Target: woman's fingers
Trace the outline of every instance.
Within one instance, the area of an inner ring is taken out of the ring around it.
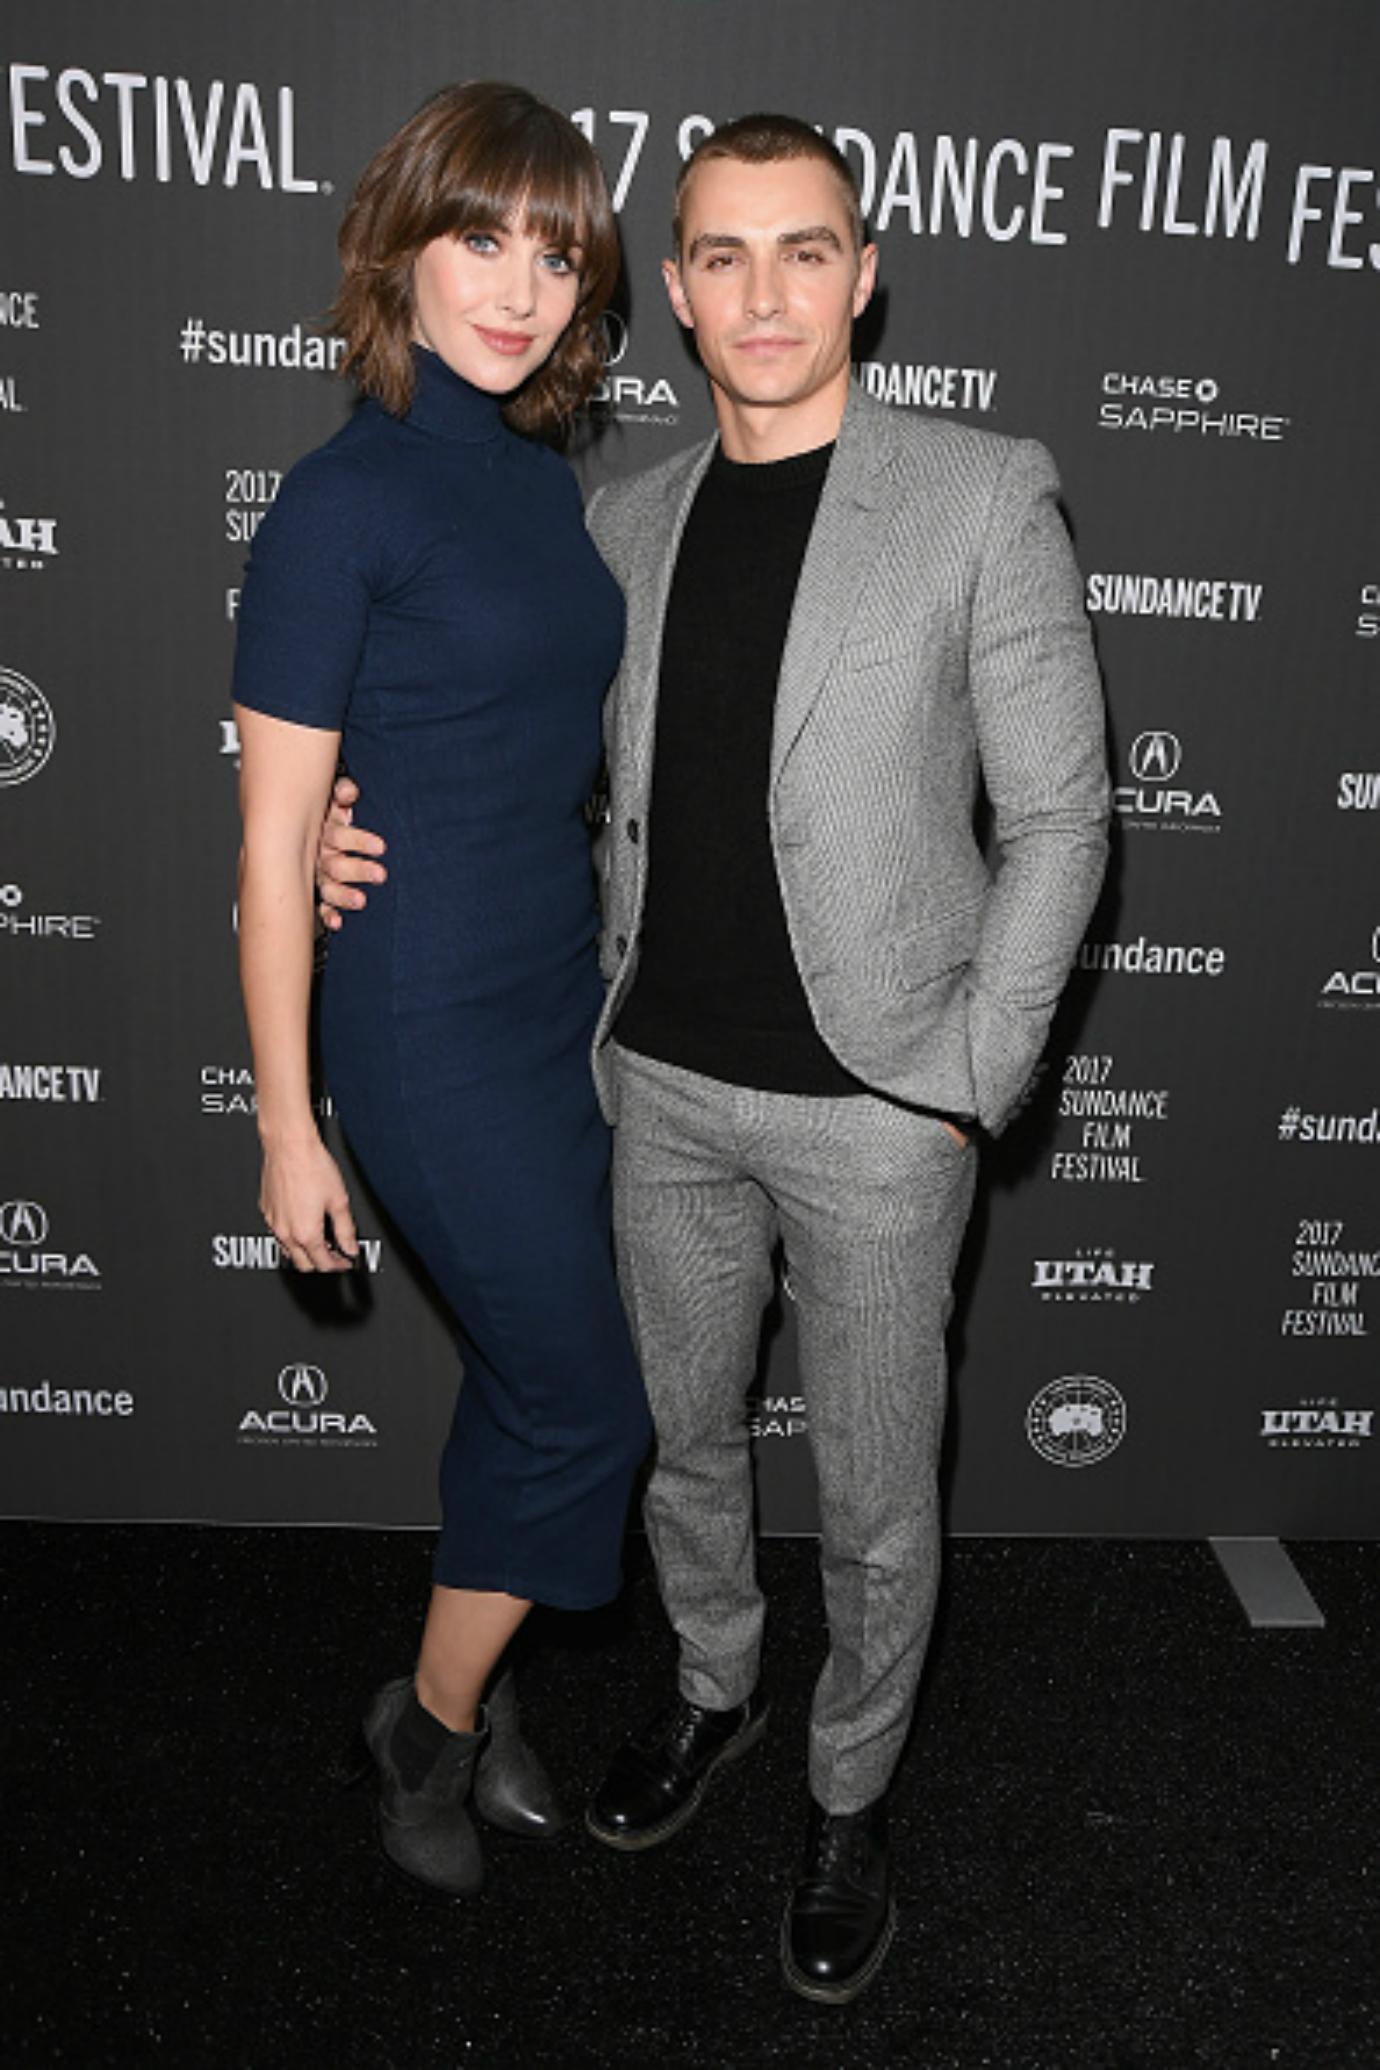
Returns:
[[[277,1241],[285,1263],[297,1271],[336,1273],[352,1270],[355,1259],[353,1253],[346,1255],[342,1248],[335,1248],[329,1239],[323,1222],[321,1229],[313,1234],[277,1234]],[[353,1245],[353,1228],[346,1211],[345,1220],[351,1229],[351,1240]],[[332,1217],[333,1226],[339,1227],[337,1219]]]
[[[327,1205],[335,1251],[342,1255],[347,1265],[352,1265],[356,1262],[358,1253],[358,1237],[347,1197],[342,1193],[338,1198]]]
[[[277,1241],[285,1263],[297,1271],[337,1273],[352,1270],[358,1250],[358,1240],[347,1191],[337,1166],[323,1145],[318,1142],[312,1150],[268,1158],[259,1207],[265,1222]]]

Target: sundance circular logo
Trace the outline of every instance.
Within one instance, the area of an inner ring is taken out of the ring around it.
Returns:
[[[1026,1419],[1027,1434],[1034,1449],[1051,1464],[1073,1468],[1098,1464],[1120,1445],[1126,1429],[1126,1404],[1118,1390],[1097,1376],[1071,1375],[1059,1378],[1042,1388],[1030,1404]]]
[[[38,773],[48,761],[55,740],[56,726],[51,706],[36,685],[12,669],[0,668],[0,786],[17,785]]]

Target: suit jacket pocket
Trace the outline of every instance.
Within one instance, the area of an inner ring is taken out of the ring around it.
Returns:
[[[879,668],[891,668],[909,672],[913,670],[916,645],[915,632],[903,625],[888,632],[855,641],[841,648],[837,660],[839,672],[846,676],[860,675]]]
[[[897,981],[903,991],[917,991],[967,965],[971,960],[980,930],[986,901],[985,896],[904,932],[894,944],[892,960]]]
[[[952,609],[940,599],[931,599],[917,607],[913,605],[878,624],[876,614],[869,614],[870,623],[853,625],[837,654],[837,667],[844,676],[861,675],[880,668],[893,669],[906,678],[926,675],[934,665],[934,657],[962,643],[962,630]]]

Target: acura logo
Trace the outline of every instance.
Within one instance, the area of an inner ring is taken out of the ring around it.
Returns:
[[[278,1391],[282,1400],[290,1406],[306,1406],[318,1409],[325,1401],[328,1390],[326,1377],[319,1367],[302,1363],[296,1363],[284,1367],[278,1377]]]
[[[606,310],[600,320],[605,342],[603,358],[607,369],[619,364],[626,353],[628,342],[628,326],[622,316],[611,310]]]
[[[38,1203],[24,1200],[12,1200],[0,1205],[0,1240],[9,1245],[24,1246],[41,1244],[48,1234],[48,1218],[44,1209]]]
[[[1139,783],[1165,783],[1171,781],[1179,768],[1182,752],[1179,738],[1170,731],[1152,730],[1140,733],[1133,742],[1127,759],[1132,774]]]

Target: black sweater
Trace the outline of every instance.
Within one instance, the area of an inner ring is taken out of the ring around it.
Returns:
[[[778,677],[797,584],[833,448],[829,446],[773,463],[741,465],[716,452],[697,492],[680,544],[664,627],[649,828],[648,874],[639,967],[614,1033],[631,1050],[734,1084],[812,1095],[853,1094],[863,1089],[826,1048],[814,1025],[792,951],[771,849],[767,807],[770,753]],[[613,839],[630,839],[629,829],[614,827]]]

